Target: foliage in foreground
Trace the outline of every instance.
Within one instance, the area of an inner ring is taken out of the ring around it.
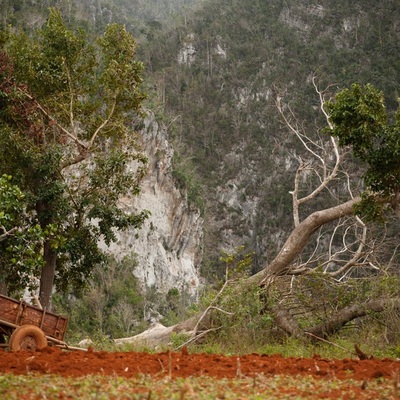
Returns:
[[[203,309],[208,306],[211,322],[211,331],[200,345],[196,342],[196,351],[210,351],[218,353],[243,354],[255,352],[262,353],[278,353],[288,356],[312,356],[316,353],[321,354],[321,349],[329,357],[346,357],[353,353],[355,344],[360,345],[367,353],[375,356],[400,357],[400,316],[397,302],[389,300],[397,297],[400,283],[399,277],[387,271],[370,276],[357,276],[339,282],[318,269],[303,276],[279,276],[266,288],[246,284],[246,280],[251,264],[251,254],[241,254],[242,247],[239,252],[221,258],[226,267],[226,283],[208,290],[203,299]],[[361,307],[372,299],[387,300],[387,305],[379,312],[367,312],[365,316],[351,319],[327,335],[313,336],[309,334],[315,326],[326,324],[333,320],[341,313],[345,313],[353,307]],[[293,335],[285,331],[277,320],[276,312],[278,308],[289,319],[299,326],[299,334]],[[188,340],[183,334],[181,338],[174,337],[175,348]],[[335,343],[324,347],[320,345],[327,342]]]
[[[355,279],[339,284],[330,277],[318,272],[294,279],[282,276],[270,287],[267,298],[262,288],[245,286],[244,282],[251,266],[251,255],[246,253],[240,248],[236,254],[221,256],[227,270],[226,277],[230,283],[208,288],[199,304],[191,304],[187,294],[172,288],[167,294],[158,293],[152,288],[142,288],[133,273],[137,261],[131,256],[120,262],[110,259],[106,268],[96,268],[87,290],[83,295],[56,296],[57,312],[68,315],[70,319],[66,340],[70,345],[77,345],[82,339],[91,338],[95,349],[116,350],[112,339],[132,336],[146,330],[151,320],[155,320],[167,326],[173,325],[196,313],[199,319],[208,306],[214,331],[190,345],[190,351],[214,353],[244,354],[253,352],[270,354],[277,353],[287,356],[311,357],[316,353],[322,356],[339,358],[351,356],[354,352],[354,345],[358,344],[366,353],[374,356],[395,358],[400,356],[400,316],[396,307],[387,307],[383,312],[375,312],[349,322],[336,333],[326,338],[334,345],[318,340],[313,342],[311,337],[305,333],[298,337],[290,337],[276,323],[272,309],[278,304],[287,310],[305,332],[313,326],[334,317],[335,313],[352,305],[361,304],[371,298],[385,299],[397,295],[400,279],[388,274],[367,279]],[[174,333],[167,348],[176,349],[188,342],[188,334]],[[118,350],[135,350],[134,346],[126,345]],[[144,343],[139,350],[151,349]]]
[[[351,399],[381,399],[398,398],[396,386],[391,380],[380,380],[370,381],[365,389],[360,390],[362,382],[347,380],[342,381],[335,379],[327,380],[308,377],[295,377],[282,375],[270,376],[259,375],[252,377],[240,378],[231,380],[206,377],[171,380],[167,379],[158,380],[149,376],[140,376],[135,379],[127,379],[118,377],[96,376],[91,376],[76,378],[64,378],[56,376],[41,376],[28,374],[23,376],[5,375],[0,376],[0,397],[6,400],[49,398],[90,399],[197,399],[235,399],[239,398],[254,399],[316,399],[333,397],[340,398],[344,395]]]

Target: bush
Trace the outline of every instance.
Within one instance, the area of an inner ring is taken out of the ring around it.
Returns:
[[[146,325],[143,320],[144,296],[137,279],[132,273],[137,261],[133,258],[127,258],[120,262],[109,257],[108,264],[96,267],[85,291],[81,294],[72,293],[66,294],[59,294],[54,297],[55,306],[59,312],[68,314],[70,319],[68,333],[69,338],[73,341],[78,341],[89,336],[92,340],[130,336],[145,329]]]

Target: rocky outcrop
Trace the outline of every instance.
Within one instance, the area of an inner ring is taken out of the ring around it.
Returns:
[[[200,284],[199,267],[202,256],[201,252],[202,232],[203,221],[198,210],[190,207],[185,194],[175,184],[172,173],[172,164],[173,150],[168,142],[166,129],[157,123],[155,119],[151,116],[145,120],[145,126],[141,132],[144,150],[148,157],[149,161],[146,175],[142,182],[140,195],[132,200],[124,199],[124,206],[138,210],[149,210],[151,214],[139,231],[127,231],[118,233],[118,241],[109,248],[117,257],[134,256],[138,262],[134,270],[135,275],[146,287],[154,287],[159,291],[164,293],[173,288],[186,291],[196,297]]]

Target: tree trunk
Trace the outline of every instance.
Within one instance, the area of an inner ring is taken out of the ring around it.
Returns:
[[[120,338],[114,339],[115,344],[120,345],[128,343],[140,344],[155,348],[160,345],[167,345],[171,344],[171,336],[174,334],[184,334],[186,335],[194,341],[202,335],[206,331],[210,329],[211,325],[211,318],[210,314],[205,315],[202,314],[195,316],[169,327],[164,326],[158,323],[154,325],[145,331],[132,337]],[[201,318],[201,324],[198,323]]]
[[[51,302],[54,280],[56,268],[56,264],[57,256],[51,246],[51,240],[46,240],[44,244],[44,256],[45,264],[42,270],[40,281],[39,300],[44,310],[51,310]]]
[[[279,306],[273,306],[270,310],[274,318],[274,320],[277,326],[290,336],[299,337],[303,335],[303,331],[302,331],[297,323],[290,314],[290,312],[283,307]]]

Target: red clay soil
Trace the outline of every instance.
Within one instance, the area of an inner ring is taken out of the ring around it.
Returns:
[[[206,375],[218,378],[235,378],[239,376],[252,376],[256,374],[273,375],[279,374],[292,375],[309,375],[320,378],[353,379],[363,381],[370,379],[383,378],[391,379],[400,369],[400,362],[389,359],[371,359],[367,360],[347,359],[338,360],[316,357],[308,359],[302,358],[287,358],[277,355],[262,355],[254,354],[239,356],[229,356],[206,354],[190,354],[185,348],[180,352],[167,352],[152,354],[137,352],[128,352],[82,351],[65,351],[52,347],[34,353],[25,351],[11,352],[0,350],[0,374],[10,373],[17,374],[37,373],[44,374],[55,374],[63,376],[81,376],[90,374],[115,375],[126,377],[134,377],[140,374],[152,375],[160,377],[166,376],[177,377],[202,376]]]

